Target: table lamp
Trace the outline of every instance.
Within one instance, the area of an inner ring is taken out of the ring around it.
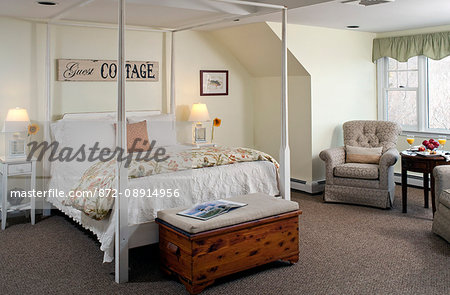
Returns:
[[[29,117],[26,109],[17,107],[8,111],[3,127],[2,131],[5,136],[5,154],[7,159],[11,159],[26,158],[26,143],[27,133],[28,127],[30,123]]]
[[[206,141],[206,128],[204,127],[203,126],[202,122],[209,121],[210,119],[208,111],[206,104],[200,103],[195,103],[197,104],[193,104],[189,118],[189,121],[194,122],[196,123],[193,127],[193,143],[197,144],[198,143],[205,143]]]

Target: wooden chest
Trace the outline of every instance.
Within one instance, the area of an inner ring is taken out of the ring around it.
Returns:
[[[204,288],[213,283],[215,279],[264,264],[278,260],[284,260],[294,264],[299,258],[299,243],[298,226],[300,210],[289,212],[222,228],[193,234],[188,233],[173,226],[160,219],[155,220],[159,225],[159,243],[161,262],[161,268],[167,273],[176,275],[185,286],[190,294],[199,294]]]

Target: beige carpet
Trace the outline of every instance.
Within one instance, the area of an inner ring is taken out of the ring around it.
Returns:
[[[406,294],[450,294],[450,244],[431,233],[432,216],[431,209],[424,209],[422,191],[410,188],[408,214],[401,214],[400,187],[397,187],[397,196],[394,209],[386,210],[358,206],[322,203],[321,196],[310,196],[299,193],[293,193],[293,199],[299,202],[302,210],[300,234],[300,262],[292,266],[279,262],[224,278],[201,294]],[[90,235],[62,216],[57,215],[40,221],[33,227],[22,218],[13,219],[6,231],[0,233],[0,294],[81,294],[187,294],[181,284],[161,274],[157,265],[157,247],[145,247],[131,251],[131,283],[118,285],[113,282],[113,265],[101,263],[103,257],[98,244]]]

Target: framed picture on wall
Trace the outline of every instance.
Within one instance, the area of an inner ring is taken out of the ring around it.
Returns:
[[[200,95],[203,96],[224,95],[228,95],[228,70],[200,70]]]

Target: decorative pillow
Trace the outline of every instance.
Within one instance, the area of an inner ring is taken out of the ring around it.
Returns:
[[[139,151],[145,151],[149,150],[150,146],[147,129],[147,123],[146,121],[142,121],[137,123],[127,124],[127,148],[129,153],[131,153]],[[133,144],[136,139],[140,139],[136,144],[134,148],[133,149]]]
[[[346,163],[355,163],[374,164],[378,164],[382,154],[382,151],[383,147],[371,148],[358,147],[354,146],[348,146],[347,144],[346,149]]]

